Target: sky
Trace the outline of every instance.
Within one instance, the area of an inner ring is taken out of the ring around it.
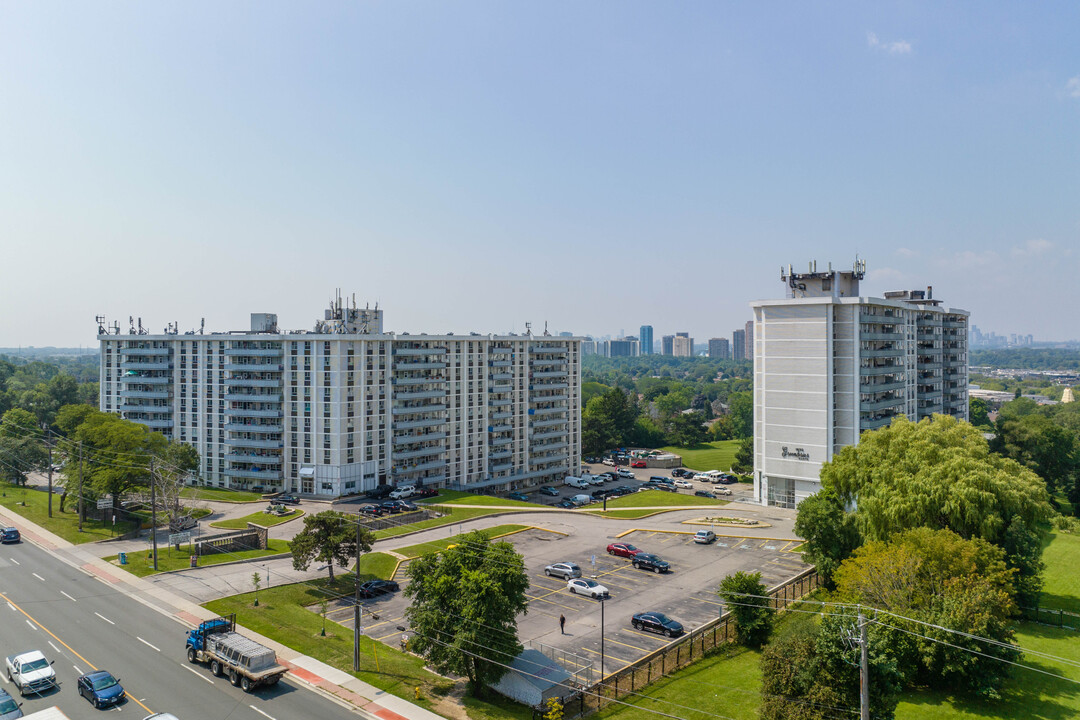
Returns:
[[[1073,2],[575,2],[12,2],[0,0],[0,346],[94,346],[97,314],[126,328],[132,315],[156,333],[175,320],[182,331],[244,329],[251,312],[275,312],[285,328],[310,328],[336,289],[384,309],[386,329],[401,332],[522,332],[531,327],[603,335],[653,324],[656,336],[687,330],[699,341],[729,335],[751,317],[750,300],[783,296],[781,265],[850,267],[856,256],[868,262],[862,295],[930,286],[946,305],[967,309],[982,331],[1032,333],[1038,341],[1076,338],[1075,311],[1080,303],[1080,6]]]

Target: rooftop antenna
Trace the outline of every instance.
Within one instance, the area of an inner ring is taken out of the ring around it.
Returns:
[[[205,317],[201,318],[199,334],[204,334],[205,321]]]
[[[544,336],[550,336],[551,334],[548,330],[548,323],[545,319],[544,328]]]
[[[135,324],[133,316],[129,316],[129,334],[136,334]]]
[[[112,327],[113,334],[119,335],[120,334],[119,325],[118,321],[114,321]]]
[[[531,335],[531,322],[526,322],[525,325],[526,330],[525,334],[527,335]]]
[[[106,321],[106,317],[102,315],[98,315],[94,317],[99,327],[98,334],[107,334],[107,331],[104,325]]]

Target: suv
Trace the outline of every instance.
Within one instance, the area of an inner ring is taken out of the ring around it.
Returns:
[[[716,534],[711,530],[703,529],[696,532],[693,539],[695,543],[702,544],[710,544],[716,540]]]
[[[393,486],[383,484],[378,486],[366,494],[366,497],[372,499],[381,499],[390,495],[393,491]]]
[[[559,577],[564,580],[582,577],[582,573],[581,569],[577,564],[570,562],[559,562],[545,567],[545,575]]]
[[[358,512],[362,515],[373,517],[381,517],[389,512],[381,506],[376,504],[368,504],[361,507]]]
[[[21,541],[21,536],[19,530],[14,527],[4,527],[0,529],[0,543],[6,544],[9,543],[17,543]]]
[[[528,502],[528,496],[524,493],[517,491],[508,493],[507,498],[512,500]]]
[[[623,468],[619,468],[616,473],[617,477],[625,479],[635,479],[635,476],[633,472],[627,469]]]
[[[632,564],[634,568],[654,571],[658,574],[664,572],[670,572],[670,564],[654,554],[638,552],[632,559]]]
[[[416,489],[412,497],[416,498],[421,498],[436,497],[439,493],[439,489],[432,487],[423,487]]]
[[[647,464],[645,460],[635,460],[631,462],[631,468],[646,468]]]
[[[551,486],[543,486],[539,488],[539,494],[549,496],[558,497],[560,493],[557,489]]]
[[[613,458],[606,457],[602,460],[602,464],[611,467],[615,467],[616,464]]]
[[[415,487],[411,485],[403,485],[390,492],[389,496],[391,499],[398,500],[410,497],[415,493]]]
[[[681,468],[675,468],[671,470],[671,477],[676,477],[674,478],[682,477],[686,471]]]

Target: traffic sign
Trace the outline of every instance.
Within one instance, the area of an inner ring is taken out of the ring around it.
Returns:
[[[191,532],[181,532],[183,533],[170,534],[168,544],[171,545],[177,545],[190,541],[191,537]]]
[[[96,505],[97,509],[109,509],[112,505],[112,498],[102,498],[97,500]]]

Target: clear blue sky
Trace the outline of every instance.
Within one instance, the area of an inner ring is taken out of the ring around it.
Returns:
[[[868,260],[864,294],[930,285],[947,304],[968,309],[983,330],[1034,333],[1039,340],[1075,337],[1074,309],[1080,304],[1080,3],[1034,3],[414,2],[35,2],[0,2],[0,345],[94,345],[95,313],[122,321],[135,314],[156,332],[175,319],[185,331],[206,317],[208,330],[244,328],[250,311],[277,312],[286,327],[309,327],[336,287],[385,307],[388,329],[413,332],[522,331],[525,325],[601,335],[652,323],[658,336],[687,329],[699,340],[729,334],[749,318],[748,300],[781,296],[780,265]]]

